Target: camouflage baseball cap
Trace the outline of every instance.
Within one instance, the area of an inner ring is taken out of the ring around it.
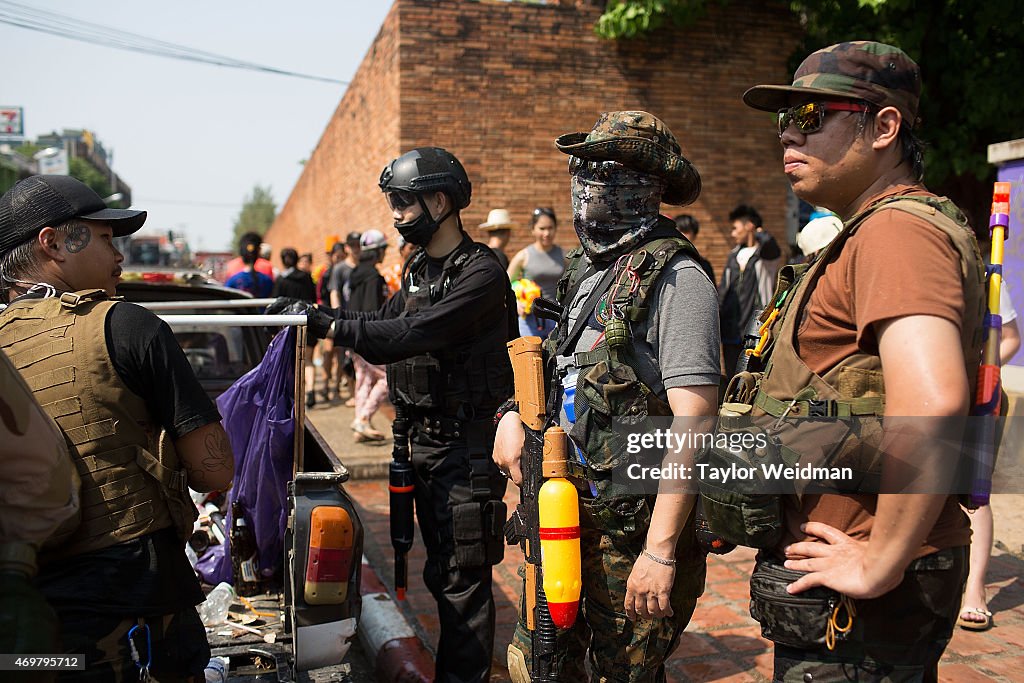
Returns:
[[[687,205],[696,200],[701,190],[700,175],[690,162],[681,155],[681,148],[675,137],[664,123],[652,114],[641,111],[604,112],[590,132],[569,133],[558,137],[554,144],[561,152],[590,161],[614,161],[634,170],[660,177],[666,181],[667,187],[661,201],[668,204]]]
[[[743,96],[744,103],[753,108],[773,112],[790,106],[790,93],[801,93],[866,101],[879,107],[892,106],[899,110],[905,123],[911,127],[915,124],[921,87],[921,78],[919,66],[899,48],[874,41],[854,41],[836,44],[814,52],[803,61],[796,72],[791,86],[773,85],[758,85],[747,90]]]

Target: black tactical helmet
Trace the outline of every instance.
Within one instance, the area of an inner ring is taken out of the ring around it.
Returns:
[[[391,162],[382,172],[379,183],[382,192],[405,191],[417,194],[439,191],[445,192],[451,199],[457,210],[465,209],[470,203],[471,195],[471,184],[464,168],[457,158],[446,150],[436,147],[420,147],[406,153]]]

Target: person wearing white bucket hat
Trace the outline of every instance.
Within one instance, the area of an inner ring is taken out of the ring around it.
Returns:
[[[509,212],[505,209],[492,209],[489,213],[486,221],[478,226],[488,234],[487,246],[493,250],[504,270],[508,268],[509,260],[504,250],[509,241],[513,225]]]
[[[813,261],[818,252],[825,248],[841,231],[843,227],[842,221],[836,215],[826,215],[810,220],[796,236],[797,244],[804,255],[806,263]]]

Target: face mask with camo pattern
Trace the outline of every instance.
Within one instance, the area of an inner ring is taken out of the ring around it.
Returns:
[[[591,162],[570,156],[571,189],[574,214],[574,228],[588,257],[595,263],[606,263],[633,249],[654,229],[659,217],[660,201],[665,189],[665,182],[659,177],[634,171],[614,161]]]

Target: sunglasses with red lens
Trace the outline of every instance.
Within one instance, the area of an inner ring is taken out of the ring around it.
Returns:
[[[385,193],[389,206],[394,210],[402,211],[416,203],[416,196],[414,193],[400,190],[393,190]]]
[[[777,115],[778,133],[780,138],[792,122],[799,132],[806,135],[818,132],[822,129],[826,111],[868,112],[871,108],[865,104],[846,102],[812,102],[801,105],[779,110]]]

